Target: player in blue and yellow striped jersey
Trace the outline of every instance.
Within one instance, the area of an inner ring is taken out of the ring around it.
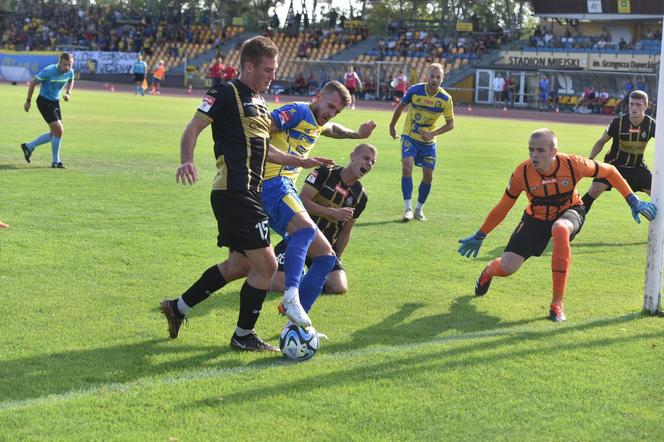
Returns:
[[[262,193],[263,205],[269,216],[270,227],[281,235],[289,237],[284,259],[285,283],[284,299],[299,295],[303,306],[311,305],[322,289],[327,276],[336,263],[336,256],[332,247],[308,214],[299,198],[295,184],[301,168],[269,164],[265,176]],[[342,84],[336,81],[331,81],[317,94],[311,104],[303,103],[292,103],[272,111],[272,135],[271,143],[281,151],[302,158],[306,158],[320,135],[336,138],[347,138],[360,139],[369,137],[375,127],[375,123],[371,121],[362,124],[356,132],[329,121],[350,104],[350,94]],[[307,250],[312,261],[306,274],[302,277]]]
[[[422,209],[431,188],[436,161],[436,136],[454,129],[454,117],[452,96],[441,87],[444,76],[444,69],[439,63],[432,63],[427,69],[427,82],[416,84],[410,87],[401,101],[396,107],[389,128],[390,135],[396,140],[396,124],[405,108],[410,105],[401,137],[402,145],[402,190],[405,206],[403,221],[408,222],[414,217],[419,220],[426,220]],[[423,177],[419,187],[418,203],[414,215],[411,202],[413,186],[412,175],[413,164],[422,167]],[[446,124],[436,129],[436,124],[442,115]]]

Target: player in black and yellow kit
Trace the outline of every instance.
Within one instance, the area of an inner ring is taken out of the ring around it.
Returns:
[[[650,195],[652,175],[642,158],[649,140],[655,136],[655,123],[654,119],[645,114],[648,104],[648,96],[644,91],[636,90],[629,94],[629,113],[616,117],[609,125],[601,137],[594,145],[589,156],[593,160],[601,151],[606,143],[613,137],[613,141],[610,151],[605,155],[604,162],[614,165],[629,184],[634,191],[641,191]],[[587,214],[594,201],[606,190],[610,190],[611,186],[607,180],[598,178],[594,180],[588,191],[582,198]]]
[[[211,195],[211,204],[217,221],[219,233],[217,243],[219,247],[227,246],[230,250],[229,259],[222,264],[212,266],[178,299],[162,301],[160,307],[168,322],[170,338],[176,338],[180,327],[189,309],[203,300],[241,273],[248,275],[240,293],[240,311],[236,330],[231,340],[231,346],[239,349],[257,351],[279,351],[258,337],[254,330],[270,281],[277,268],[276,258],[270,245],[268,219],[261,202],[260,189],[267,161],[293,166],[308,168],[323,164],[315,158],[305,160],[284,153],[269,145],[271,119],[266,103],[259,93],[266,90],[274,79],[277,67],[278,49],[270,39],[260,36],[248,40],[243,44],[240,57],[242,71],[237,79],[214,87],[208,91],[181,137],[181,164],[176,173],[176,181],[192,185],[198,178],[193,161],[193,154],[198,136],[205,127],[211,124],[217,168]],[[301,317],[290,318],[295,322],[307,327]]]
[[[304,206],[316,225],[332,246],[337,256],[336,262],[325,283],[326,293],[342,294],[348,290],[347,276],[340,259],[349,242],[353,226],[366,207],[368,199],[366,192],[360,180],[363,176],[370,172],[375,164],[377,151],[374,146],[367,144],[359,144],[351,154],[351,160],[345,167],[337,166],[332,168],[320,167],[312,171],[305,180],[300,196]],[[284,240],[274,247],[279,267],[270,285],[271,291],[283,291],[285,275],[284,270],[284,257],[287,245]],[[316,298],[311,299],[302,299],[302,304],[305,310],[311,307]],[[312,261],[307,257],[307,267]]]

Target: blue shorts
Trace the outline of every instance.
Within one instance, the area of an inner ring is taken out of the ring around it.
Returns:
[[[415,166],[419,166],[424,168],[435,169],[436,161],[436,143],[429,144],[425,144],[417,141],[406,135],[401,135],[402,145],[402,159],[408,157],[414,157]]]
[[[306,211],[298,195],[294,184],[291,179],[279,176],[264,181],[261,192],[264,209],[269,217],[269,225],[273,230],[283,237],[286,233],[288,224],[293,217],[298,213]]]

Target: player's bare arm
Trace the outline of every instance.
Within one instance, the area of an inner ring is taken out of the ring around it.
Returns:
[[[194,163],[194,152],[197,139],[202,130],[208,126],[210,122],[196,116],[194,116],[183,132],[180,144],[180,165],[176,172],[176,182],[184,184],[194,184],[198,179],[197,172]]]
[[[376,127],[376,123],[372,120],[361,125],[356,132],[340,124],[332,122],[325,123],[320,134],[331,138],[342,139],[363,139],[368,138]]]
[[[593,146],[588,158],[593,159],[595,159],[598,154],[602,151],[604,146],[611,138],[611,137],[605,130],[599,140],[597,140]]]
[[[337,240],[335,243],[335,251],[340,258],[344,251],[350,240],[351,232],[356,220],[352,218],[344,223],[338,235]]]
[[[64,101],[69,101],[71,97],[71,92],[73,88],[74,84],[74,80],[73,78],[68,82],[65,93],[63,96]]]
[[[390,123],[389,130],[390,135],[393,139],[397,139],[396,129],[395,127],[402,113],[406,106],[400,103],[396,107],[394,111],[392,119]]]
[[[314,201],[314,198],[318,193],[306,187],[301,190],[300,198],[305,208],[310,215],[317,216],[344,222],[351,220],[354,213],[354,209],[349,207],[339,208],[326,207],[319,204]]]
[[[317,167],[323,165],[330,166],[334,165],[334,161],[331,159],[321,157],[303,158],[288,154],[283,152],[274,146],[270,144],[267,153],[267,161],[276,164],[299,167],[306,169]]]
[[[25,112],[28,112],[31,106],[32,96],[34,92],[35,87],[41,82],[38,78],[33,78],[29,85],[26,102],[25,101],[24,108]]]

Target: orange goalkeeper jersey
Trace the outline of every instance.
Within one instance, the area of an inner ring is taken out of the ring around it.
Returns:
[[[552,173],[548,175],[544,175],[537,171],[529,159],[518,165],[512,174],[504,195],[500,202],[490,213],[480,230],[487,234],[501,222],[515,203],[521,193],[525,192],[529,202],[525,212],[536,219],[554,221],[571,207],[583,204],[576,189],[577,182],[584,177],[595,177],[606,178],[626,198],[632,191],[627,183],[613,166],[599,162],[577,155],[558,153],[554,161]]]

